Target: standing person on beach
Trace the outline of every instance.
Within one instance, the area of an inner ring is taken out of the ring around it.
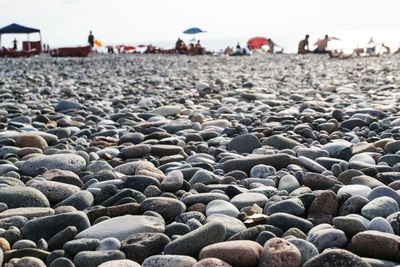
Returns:
[[[309,36],[308,33],[305,37],[305,39],[300,41],[298,47],[298,54],[304,54],[312,52],[309,49],[309,43],[308,38],[309,40]]]
[[[88,39],[88,43],[92,46],[90,47],[94,47],[94,37],[92,33],[92,31],[90,31],[89,34]]]
[[[327,35],[325,35],[325,38],[321,40],[318,41],[317,46],[317,47],[313,52],[317,54],[325,54],[329,52],[326,49],[328,44],[329,38],[329,36]]]
[[[17,40],[16,37],[13,41],[13,50],[17,50]]]

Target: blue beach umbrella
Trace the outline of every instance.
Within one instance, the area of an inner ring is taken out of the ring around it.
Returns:
[[[203,31],[199,28],[195,27],[191,28],[190,28],[184,31],[183,33],[188,34],[195,34],[205,32],[207,31]]]

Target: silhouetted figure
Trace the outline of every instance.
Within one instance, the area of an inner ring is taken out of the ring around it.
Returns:
[[[13,41],[13,50],[17,50],[17,42],[16,37]]]
[[[298,54],[304,54],[312,52],[309,49],[309,37],[308,33],[305,37],[305,39],[300,41],[298,47]]]
[[[93,36],[92,31],[90,31],[88,38],[88,42],[93,48],[94,46],[94,34]]]

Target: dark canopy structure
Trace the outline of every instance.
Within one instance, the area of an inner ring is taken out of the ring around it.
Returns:
[[[27,34],[28,36],[28,42],[27,42],[29,50],[31,47],[31,43],[29,40],[29,34],[32,33],[39,33],[40,39],[40,49],[41,47],[41,34],[39,29],[32,28],[24,26],[14,23],[10,24],[10,25],[0,28],[0,49],[1,47],[1,35],[4,34]]]
[[[40,32],[40,30],[38,29],[27,27],[14,23],[7,26],[0,28],[0,34],[9,33],[15,34],[24,33],[28,34],[31,33]]]

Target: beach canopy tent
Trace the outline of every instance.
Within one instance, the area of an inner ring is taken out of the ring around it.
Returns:
[[[41,34],[39,29],[32,28],[24,26],[14,23],[10,24],[10,25],[0,28],[0,49],[1,47],[1,35],[4,34],[27,34],[28,36],[28,44],[30,44],[29,39],[29,34],[32,33],[39,33],[40,39],[40,44],[42,39],[41,36]]]

